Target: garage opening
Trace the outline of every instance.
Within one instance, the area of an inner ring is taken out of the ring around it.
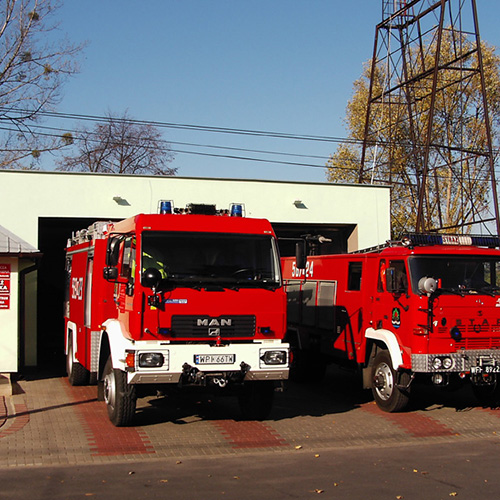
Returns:
[[[335,253],[346,253],[348,250],[348,245],[349,239],[356,229],[356,225],[348,225],[289,223],[273,223],[273,228],[278,238],[282,238],[279,242],[281,256],[295,256],[295,241],[300,239],[306,237],[308,242],[307,249],[308,255],[323,255]]]
[[[110,220],[105,217],[99,219],[93,218],[73,218],[47,217],[38,219],[38,248],[43,254],[38,271],[37,324],[37,363],[38,367],[49,370],[54,373],[61,374],[65,372],[63,307],[64,293],[64,280],[65,250],[68,239],[73,232],[87,227],[97,220]]]

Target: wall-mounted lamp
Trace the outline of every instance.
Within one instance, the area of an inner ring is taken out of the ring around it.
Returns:
[[[307,207],[303,202],[302,200],[298,199],[296,199],[293,203],[293,204],[296,208],[303,209],[307,209]]]
[[[113,196],[113,200],[119,205],[124,206],[130,206],[130,203],[125,199],[120,196]]]

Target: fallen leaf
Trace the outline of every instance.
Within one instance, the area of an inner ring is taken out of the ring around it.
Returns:
[[[239,476],[233,476],[233,479],[239,479]]]
[[[458,493],[456,492],[452,492],[448,495],[454,497],[458,495]]]
[[[182,461],[178,460],[180,461],[176,461],[176,464],[182,464]]]
[[[313,455],[316,457],[314,458],[318,458],[321,456],[318,454]]]
[[[333,485],[335,487],[337,487],[339,484],[340,483],[334,482]]]
[[[315,489],[314,492],[319,494],[324,493],[324,490],[320,489]]]
[[[298,445],[294,447],[296,448],[294,449],[298,450],[302,449],[302,446],[300,445]]]
[[[413,469],[413,472],[416,473],[419,471],[417,469]]]
[[[130,471],[129,470],[128,475],[132,475],[136,473],[134,471]]]
[[[396,498],[396,500],[403,500],[404,497],[401,495],[397,495]]]
[[[168,483],[168,479],[163,479],[158,482],[162,483]]]

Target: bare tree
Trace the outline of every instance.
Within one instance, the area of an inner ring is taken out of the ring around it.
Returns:
[[[150,124],[134,120],[125,112],[121,118],[108,113],[106,120],[96,124],[93,130],[81,129],[73,135],[77,154],[65,156],[59,162],[58,170],[69,171],[127,174],[172,175],[176,174],[177,169],[168,167],[173,157],[169,144],[165,142],[157,128]]]
[[[61,95],[61,88],[67,77],[78,71],[76,60],[84,45],[73,45],[65,39],[58,39],[56,35],[57,24],[54,20],[54,14],[60,5],[59,0],[0,0],[0,168],[10,168],[23,166],[27,157],[33,165],[43,151],[48,151],[66,146],[70,141],[68,136],[57,138],[37,134],[34,125],[42,112],[50,110],[59,102]]]

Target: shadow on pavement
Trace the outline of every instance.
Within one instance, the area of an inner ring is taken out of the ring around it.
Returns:
[[[308,416],[317,417],[347,412],[373,401],[371,390],[362,390],[361,377],[353,373],[330,365],[323,380],[313,383],[302,384],[290,381],[285,392],[276,393],[272,412],[267,420],[274,421]],[[242,420],[236,396],[225,396],[210,394],[204,390],[200,391],[183,390],[163,396],[139,398],[134,425],[145,426],[168,422],[180,425],[184,425],[201,420]],[[451,408],[459,412],[467,411],[481,406],[476,399],[469,384],[454,390],[441,389],[429,384],[424,384],[415,382],[412,387],[412,397],[408,412],[422,411],[435,412],[445,408]],[[34,370],[25,372],[13,378],[13,387],[18,395],[23,392],[22,381],[45,380],[50,383],[61,377],[48,370]],[[95,402],[95,399],[81,401],[35,410],[37,412],[56,409],[62,407]]]

